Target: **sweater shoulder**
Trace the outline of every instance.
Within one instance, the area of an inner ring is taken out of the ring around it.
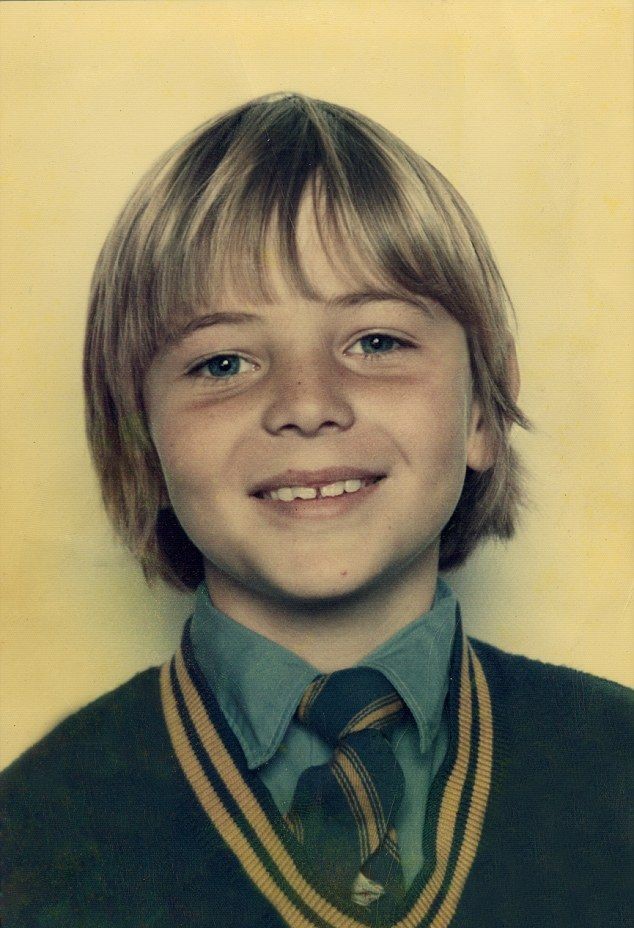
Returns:
[[[38,796],[50,797],[71,792],[75,797],[107,780],[111,783],[125,782],[135,764],[141,763],[144,755],[149,759],[148,752],[153,742],[164,740],[159,688],[159,667],[150,667],[68,716],[6,768],[0,776],[3,797],[13,800],[29,797],[30,804],[36,801]]]
[[[531,735],[544,746],[551,742],[562,755],[566,751],[605,758],[613,769],[628,767],[634,744],[634,691],[623,685],[579,670],[509,653],[476,639],[471,639],[471,643],[481,662],[491,693],[495,718],[511,740],[531,741]]]
[[[581,690],[589,700],[607,701],[630,712],[634,705],[634,690],[616,682],[564,665],[559,665],[508,652],[475,638],[469,638],[470,642],[484,666],[497,684],[522,691],[526,687],[539,692],[550,692],[557,691],[575,698]]]

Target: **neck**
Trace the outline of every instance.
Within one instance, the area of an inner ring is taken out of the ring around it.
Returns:
[[[421,571],[420,565],[407,576],[403,575],[347,598],[316,603],[308,603],[275,599],[241,585],[209,564],[206,565],[206,580],[214,605],[235,621],[290,650],[324,673],[352,666],[402,628],[432,607],[437,579],[437,566]]]

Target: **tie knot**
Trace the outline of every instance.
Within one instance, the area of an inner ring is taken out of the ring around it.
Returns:
[[[405,705],[391,683],[378,671],[371,668],[359,667],[334,672],[316,677],[304,692],[296,713],[299,720],[333,746],[341,739],[355,732],[370,728],[382,728],[402,718],[406,711]]]

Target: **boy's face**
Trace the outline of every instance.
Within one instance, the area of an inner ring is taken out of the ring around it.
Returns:
[[[297,237],[305,271],[324,299],[316,302],[299,295],[274,272],[278,292],[274,303],[252,305],[226,299],[198,321],[201,325],[157,356],[146,377],[144,394],[150,428],[174,511],[187,534],[203,554],[210,574],[222,572],[224,581],[287,602],[311,602],[368,591],[376,584],[408,576],[436,575],[440,534],[459,499],[467,465],[481,470],[490,464],[487,438],[478,403],[472,399],[469,356],[463,328],[436,302],[417,305],[383,295],[362,293],[332,265],[319,240],[311,209],[302,209]]]

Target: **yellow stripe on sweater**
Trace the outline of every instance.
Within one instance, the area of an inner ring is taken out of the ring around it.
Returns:
[[[479,662],[464,637],[460,674],[457,754],[443,793],[436,832],[436,861],[434,870],[409,912],[393,928],[417,928],[438,896],[446,873],[455,836],[458,811],[470,762],[471,750],[472,697],[469,676],[469,659],[473,663],[480,724],[474,787],[456,867],[430,928],[446,928],[452,918],[475,855],[482,828],[490,786],[493,730],[488,686]],[[228,790],[284,877],[308,909],[332,928],[367,928],[367,924],[343,913],[322,896],[305,879],[239,770],[209,716],[179,652],[175,658],[176,671],[188,713],[208,756]],[[169,667],[167,663],[161,671],[161,691],[166,722],[174,748],[183,770],[202,807],[229,848],[236,856],[253,882],[291,928],[314,928],[315,924],[300,911],[266,867],[220,799],[201,766],[192,748],[181,720],[171,684]]]

